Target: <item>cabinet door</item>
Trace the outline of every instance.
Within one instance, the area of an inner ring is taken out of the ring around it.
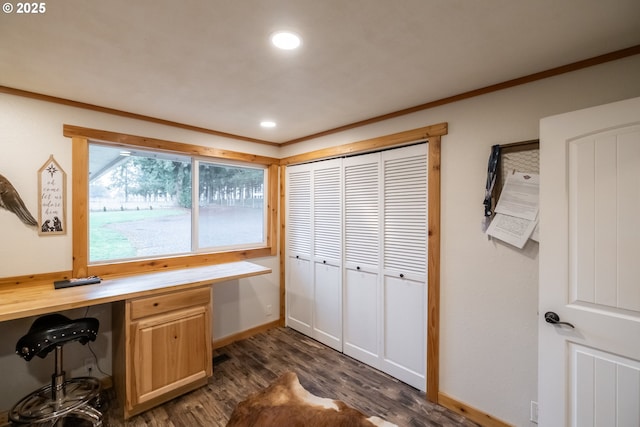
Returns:
[[[426,342],[427,320],[426,314],[427,300],[426,288],[427,266],[427,152],[426,143],[397,150],[392,150],[382,153],[383,175],[383,274],[384,278],[383,309],[383,361],[382,370],[424,391],[426,387]]]
[[[337,350],[342,351],[342,246],[342,159],[336,159],[313,164],[313,196],[312,200],[313,224],[312,232],[313,236],[314,283],[313,314],[313,338]]]
[[[208,307],[199,306],[142,319],[132,323],[132,374],[133,380],[132,405],[141,404],[202,379],[206,379],[211,372],[209,325]]]
[[[379,274],[381,237],[380,210],[380,153],[365,155],[344,159],[344,221],[345,245],[344,308],[344,353],[374,367],[380,367],[380,341],[381,315]]]
[[[286,299],[287,325],[307,335],[312,336],[312,323],[313,279],[311,269],[311,250],[312,246],[311,221],[311,167],[307,165],[287,167],[287,240],[286,251],[287,255],[286,282]]]

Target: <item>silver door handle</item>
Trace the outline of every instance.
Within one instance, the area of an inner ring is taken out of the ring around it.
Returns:
[[[545,321],[548,323],[555,325],[565,325],[572,328],[576,328],[572,324],[568,322],[564,322],[560,321],[560,317],[554,312],[546,312],[545,315]]]

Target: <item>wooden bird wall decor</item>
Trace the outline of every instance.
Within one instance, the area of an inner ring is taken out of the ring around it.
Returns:
[[[19,194],[15,188],[7,178],[0,174],[0,208],[3,208],[13,213],[19,217],[22,222],[28,225],[33,226],[37,225],[37,222],[26,207]]]

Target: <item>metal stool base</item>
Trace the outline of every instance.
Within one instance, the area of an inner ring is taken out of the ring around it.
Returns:
[[[62,393],[58,393],[58,399],[53,399],[52,385],[47,385],[31,393],[23,398],[10,410],[9,417],[11,421],[20,424],[33,424],[54,426],[61,419],[71,416],[84,419],[92,423],[96,427],[102,426],[102,414],[88,403],[97,398],[100,392],[100,381],[92,377],[77,377],[65,381],[62,385]]]

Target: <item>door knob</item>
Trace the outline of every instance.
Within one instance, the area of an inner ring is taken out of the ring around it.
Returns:
[[[545,315],[545,321],[548,323],[555,325],[565,325],[572,328],[576,328],[571,323],[567,322],[562,322],[560,321],[560,317],[554,312],[546,312]]]

